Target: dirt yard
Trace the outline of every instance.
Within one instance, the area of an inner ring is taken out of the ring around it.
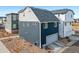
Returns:
[[[18,38],[9,38],[11,39],[1,40],[3,43],[9,50],[10,51],[13,53],[43,53],[48,52],[46,50],[42,49],[41,49],[38,47],[37,47],[34,45],[22,39]]]
[[[11,36],[18,35],[16,34],[12,34],[7,32],[3,29],[0,29],[0,38],[2,38]]]
[[[73,23],[72,26],[73,30],[75,31],[79,31],[79,23]]]
[[[4,39],[0,41],[10,50],[8,51],[11,51],[13,53],[43,53],[48,52],[46,50],[42,49],[41,49],[38,47],[32,44],[31,43],[24,40],[20,38],[10,38],[8,39]],[[3,29],[0,29],[0,38],[10,37],[11,36],[15,36],[19,34],[12,34],[7,32]]]

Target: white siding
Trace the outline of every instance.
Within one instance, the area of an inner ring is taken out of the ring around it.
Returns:
[[[58,15],[59,14],[55,14],[56,17],[59,18]]]
[[[12,31],[11,26],[12,22],[11,21],[11,15],[10,15],[6,17],[8,18],[7,19],[5,23],[5,30],[10,33],[12,32],[11,29]]]
[[[65,21],[65,14],[60,14],[60,16],[57,15],[59,14],[54,15],[58,18],[59,18],[60,21]]]
[[[65,19],[66,17],[66,24],[67,22],[66,27],[64,24],[64,37],[72,35],[73,31],[72,30],[72,25],[69,23],[73,21],[74,17],[73,13],[70,11],[69,10],[66,14]]]
[[[19,20],[22,21],[39,21],[35,14],[34,13],[31,8],[28,7],[25,11],[19,14]]]
[[[69,11],[65,14],[60,14],[58,17],[58,14],[54,15],[62,21],[72,22],[74,18],[74,16],[72,12],[73,11]],[[72,15],[72,16],[71,17],[71,15]]]
[[[61,21],[65,21],[65,14],[60,14],[59,20],[60,19]]]
[[[72,25],[69,23],[73,21],[74,16],[72,12],[73,11],[69,11],[65,14],[60,14],[58,17],[58,14],[54,15],[58,18],[59,18],[60,22],[59,27],[59,36],[61,37],[65,37],[69,36],[73,33],[72,30]],[[65,25],[64,21],[65,23],[66,21],[66,27]]]
[[[67,12],[65,17],[67,22],[71,22],[74,21],[74,17],[73,19],[74,16],[72,12],[70,11]]]
[[[59,25],[59,35],[60,37],[64,37],[64,24],[65,18],[65,14],[60,14],[59,17],[57,13],[55,16],[60,20]]]
[[[72,30],[72,25],[70,25],[70,22],[66,22],[66,26],[65,23],[61,21],[59,25],[59,36],[62,37],[67,37],[71,35],[72,35],[73,31]]]
[[[60,37],[64,37],[64,23],[61,21],[60,20],[59,27],[59,35]]]
[[[64,37],[72,35],[73,31],[72,30],[72,25],[70,25],[70,22],[65,22],[67,23],[66,26],[64,24]]]

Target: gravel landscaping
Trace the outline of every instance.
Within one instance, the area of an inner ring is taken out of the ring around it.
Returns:
[[[10,51],[13,53],[27,53],[25,52],[30,53],[43,53],[48,52],[43,49],[39,49],[41,48],[37,47],[34,45],[22,39],[18,38],[9,38],[11,39],[1,40],[3,43],[9,50]]]
[[[0,38],[2,38],[11,36],[18,35],[16,34],[12,34],[7,32],[3,29],[0,29]]]

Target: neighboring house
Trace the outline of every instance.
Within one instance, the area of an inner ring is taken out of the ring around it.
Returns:
[[[79,19],[74,19],[75,24],[76,23],[79,23]]]
[[[4,24],[6,20],[6,17],[0,17],[0,24]]]
[[[17,13],[8,13],[10,14],[6,14],[6,18],[7,16],[5,26],[5,30],[10,33],[13,33],[18,31],[18,23],[19,17]]]
[[[0,29],[4,29],[5,27],[5,25],[6,17],[0,17]]]
[[[59,26],[59,36],[62,38],[71,36],[73,34],[72,27],[72,23],[74,19],[73,20],[74,16],[74,12],[72,10],[68,9],[62,9],[58,10],[53,10],[52,13],[54,13],[57,18],[59,18],[60,21]]]
[[[40,47],[40,48],[44,46],[42,45],[47,45],[52,43],[58,40],[58,21],[59,21],[57,17],[50,11],[37,8],[31,7],[25,7],[25,8],[19,11],[19,33],[20,37],[36,45]]]

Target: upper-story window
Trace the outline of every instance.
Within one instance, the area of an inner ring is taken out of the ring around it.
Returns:
[[[37,25],[36,21],[34,24],[33,22],[33,25]]]
[[[25,16],[25,13],[23,13],[23,16]]]
[[[71,15],[71,19],[73,16],[74,15]]]
[[[43,25],[45,30],[46,29],[48,28],[48,23],[44,23]]]
[[[72,25],[72,22],[70,22],[70,25]]]
[[[58,14],[58,17],[60,17],[60,14]]]
[[[13,15],[13,20],[17,20],[17,16],[15,15]]]
[[[66,21],[65,23],[65,27],[67,25]]]
[[[30,9],[29,12],[31,12]]]

